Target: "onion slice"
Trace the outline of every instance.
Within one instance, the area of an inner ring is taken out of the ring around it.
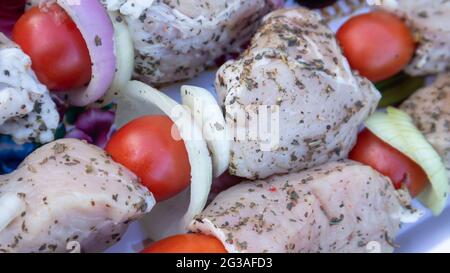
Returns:
[[[181,86],[181,97],[183,105],[189,107],[196,122],[201,128],[212,156],[213,168],[213,173],[216,178],[227,170],[230,162],[230,148],[231,144],[229,139],[228,128],[221,110],[216,100],[210,92],[202,88],[188,85]]]
[[[116,67],[114,51],[114,29],[106,9],[101,5],[100,1],[92,0],[57,0],[56,3],[62,7],[68,14],[77,26],[86,42],[90,55],[92,63],[92,74],[91,79],[87,86],[67,93],[69,103],[76,106],[85,106],[96,101],[104,95],[113,82]]]
[[[12,30],[15,23],[20,17],[23,13],[25,9],[25,0],[0,0],[0,30],[3,34],[9,38],[11,38]]]
[[[392,107],[388,107],[386,113],[382,112],[378,112],[371,116],[366,122],[367,128],[378,137],[407,156],[421,167],[427,175],[430,181],[430,185],[418,196],[423,204],[430,208],[434,215],[439,215],[445,207],[447,199],[449,187],[449,181],[444,163],[438,154],[420,131],[415,126],[411,117],[402,111]]]
[[[108,12],[114,27],[115,57],[116,55],[116,70],[114,79],[110,87],[104,96],[97,102],[96,106],[101,107],[105,106],[113,102],[118,98],[128,82],[131,78],[134,70],[134,51],[132,39],[128,28],[124,18],[117,12]]]
[[[0,196],[0,232],[5,228],[16,218],[25,211],[26,204],[17,194],[11,193],[6,193]]]
[[[122,93],[118,100],[116,118],[116,124],[119,128],[139,116],[165,113],[176,125],[181,137],[184,141],[188,155],[191,167],[191,183],[190,187],[180,194],[165,201],[156,204],[152,211],[141,220],[151,239],[156,240],[175,234],[187,232],[187,227],[194,217],[202,211],[206,203],[211,186],[212,178],[212,167],[211,158],[205,141],[200,130],[195,123],[189,110],[179,104],[163,93],[139,81],[130,81]]]

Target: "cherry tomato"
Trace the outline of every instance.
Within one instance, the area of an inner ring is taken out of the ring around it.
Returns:
[[[149,246],[149,247],[142,251],[142,253],[227,253],[227,252],[222,243],[218,239],[214,237],[209,235],[197,234],[181,234],[169,237],[154,243]]]
[[[337,38],[352,68],[358,71],[362,75],[375,82],[384,80],[394,75],[403,70],[406,65],[410,62],[415,50],[415,42],[411,32],[402,20],[394,15],[383,11],[377,11],[355,16],[348,21],[337,31]]]
[[[53,4],[48,7],[43,8],[33,7],[20,17],[13,29],[13,39],[32,60],[32,67],[40,81],[53,91],[66,91],[86,85],[90,81],[91,75],[91,61],[88,49],[86,43],[77,27],[66,12],[57,4]]]
[[[136,174],[140,178],[142,183],[151,191],[157,201],[162,201],[174,196],[184,190],[190,184],[190,165],[188,156],[183,140],[176,140],[172,137],[171,130],[174,123],[166,116],[145,116],[134,120],[124,126],[113,135],[107,145],[106,150],[116,162],[120,163]]]
[[[421,167],[409,158],[388,144],[384,142],[370,131],[366,129],[359,134],[356,146],[353,149],[350,153],[349,158],[367,165],[370,166],[384,175],[390,178],[396,189],[406,186],[413,197],[417,196],[427,185],[428,181],[428,177]]]

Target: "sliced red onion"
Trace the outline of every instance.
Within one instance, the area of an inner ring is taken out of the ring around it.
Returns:
[[[60,117],[60,123],[63,119],[65,114],[69,107],[65,101],[60,97],[54,93],[51,93],[51,97],[56,106],[58,112]]]
[[[73,138],[77,139],[84,140],[91,144],[93,143],[93,139],[87,134],[81,130],[77,128],[74,128],[68,132],[65,136],[65,138]]]
[[[110,138],[111,134],[110,132],[113,130],[109,130],[111,131],[102,131],[99,133],[94,141],[94,144],[99,147],[103,149],[105,148]]]
[[[79,131],[73,132],[82,137],[81,131],[82,132],[91,139],[91,143],[103,148],[105,147],[110,137],[115,117],[115,113],[111,111],[107,111],[91,108],[79,115],[75,123],[75,128]]]
[[[12,30],[15,23],[23,13],[25,8],[25,0],[0,0],[0,32],[4,33],[6,36],[11,37]]]
[[[65,10],[78,27],[88,47],[92,63],[92,76],[89,84],[85,87],[67,93],[69,103],[76,106],[85,106],[96,101],[104,95],[110,86],[114,79],[116,66],[116,62],[114,50],[114,29],[111,21],[105,8],[101,5],[100,1],[92,0],[57,0],[56,2]]]
[[[112,125],[114,123],[115,115],[112,111],[107,111],[91,108],[93,109],[89,109],[78,116],[75,126],[90,135],[94,135],[104,131],[109,132]]]

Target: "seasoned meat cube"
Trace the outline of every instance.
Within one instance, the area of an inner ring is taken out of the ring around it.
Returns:
[[[142,216],[152,208],[155,202],[151,193],[141,185],[135,175],[122,166],[115,162],[103,151],[97,147],[75,139],[63,139],[48,144],[40,148],[27,157],[15,172],[0,177],[0,204],[4,199],[11,209],[0,208],[2,216],[9,215],[14,216],[5,228],[0,227],[0,252],[65,252],[68,243],[74,241],[79,243],[83,252],[102,251],[107,247],[119,241],[129,222]]]
[[[412,75],[424,75],[438,73],[450,69],[450,1],[428,0],[391,0],[383,2],[382,8],[392,11],[404,18],[411,28],[418,40],[419,45],[417,49],[415,57],[411,63],[406,69],[406,72]]]
[[[379,93],[368,80],[353,74],[337,43],[333,33],[320,19],[317,14],[306,9],[277,10],[265,18],[263,24],[252,41],[250,47],[239,60],[226,62],[217,73],[216,90],[227,111],[227,123],[231,131],[237,132],[231,147],[231,156],[230,173],[250,179],[264,178],[274,174],[280,174],[310,168],[326,162],[345,158],[355,143],[358,129],[367,116],[373,112],[380,98]],[[279,138],[267,147],[262,148],[260,140],[249,137],[241,137],[239,133],[255,126],[255,119],[249,118],[266,106],[279,107],[279,126],[274,131]],[[241,120],[235,116],[247,118]]]
[[[44,143],[52,141],[54,137],[54,132],[59,124],[59,116],[55,104],[52,100],[46,87],[40,83],[31,68],[31,59],[16,45],[0,32],[0,134],[4,134],[11,135],[16,142],[21,143],[34,141]]]
[[[221,240],[229,252],[368,252],[373,245],[377,244],[382,252],[393,252],[392,240],[398,231],[403,208],[390,180],[369,167],[355,162],[346,161],[328,163],[315,169],[281,176],[275,176],[262,181],[250,181],[234,186],[218,195],[197,219],[190,226],[191,231],[214,235]]]
[[[128,24],[135,48],[135,76],[146,82],[161,84],[190,78],[204,70],[206,66],[214,64],[215,59],[229,52],[239,52],[242,46],[249,40],[259,24],[260,19],[267,13],[283,4],[280,0],[190,0],[143,1],[127,0],[101,0],[109,10],[119,10]]]
[[[450,177],[450,74],[448,73],[439,76],[433,84],[418,91],[401,105],[401,109],[411,115],[416,125],[424,134],[427,139],[441,156],[446,166],[449,177]]]

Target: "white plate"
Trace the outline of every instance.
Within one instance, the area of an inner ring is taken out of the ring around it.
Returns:
[[[450,200],[443,212],[439,217],[433,217],[429,211],[416,223],[404,225],[401,230],[395,241],[400,247],[395,251],[400,253],[411,252],[450,252]],[[139,252],[143,247],[143,243],[148,237],[139,222],[136,222],[131,224],[128,230],[120,242],[108,249],[107,252]],[[195,78],[184,82],[175,84],[161,89],[167,94],[178,101],[180,101],[180,96],[179,92],[181,85],[188,84],[202,87],[207,89],[213,94],[215,94],[214,85],[215,71],[210,71],[204,72]],[[347,19],[342,17],[341,19],[330,23],[330,26],[335,30]],[[414,206],[422,208],[426,211],[418,202],[414,202]],[[287,6],[293,6],[292,0],[288,0]],[[363,9],[356,12],[361,13],[367,11],[367,9]]]

